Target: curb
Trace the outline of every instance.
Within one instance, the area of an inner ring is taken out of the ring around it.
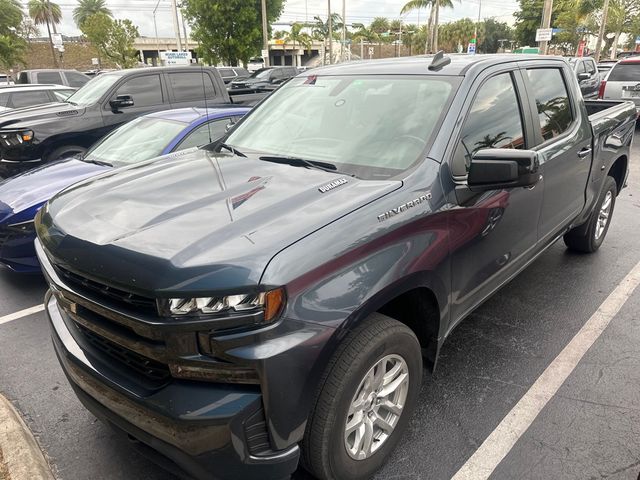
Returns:
[[[4,465],[0,465],[0,480],[55,480],[50,468],[33,435],[15,408],[4,396],[0,395],[0,458]]]

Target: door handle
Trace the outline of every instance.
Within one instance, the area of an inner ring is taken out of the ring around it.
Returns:
[[[592,151],[592,149],[590,148],[585,148],[578,152],[578,157],[582,159],[583,158],[587,157]]]

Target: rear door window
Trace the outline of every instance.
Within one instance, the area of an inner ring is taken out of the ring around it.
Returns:
[[[205,72],[177,72],[168,74],[169,80],[173,93],[174,102],[198,101],[205,98],[214,98],[216,94],[210,75]]]
[[[504,73],[495,76],[486,81],[480,88],[474,100],[463,128],[461,137],[455,151],[452,166],[452,173],[456,176],[466,176],[473,155],[479,150],[488,148],[525,149],[525,141],[521,109],[512,78],[511,73]]]
[[[219,69],[219,72],[222,77],[231,77],[235,76],[233,69],[229,69]]]
[[[52,102],[47,91],[30,91],[28,92],[18,92],[12,93],[9,103],[9,107],[17,108],[41,104]]]
[[[128,80],[118,88],[113,98],[119,95],[132,95],[135,107],[143,107],[159,105],[164,102],[161,85],[160,76],[156,74],[154,75],[147,75],[133,78]]]
[[[640,62],[636,63],[619,63],[614,66],[609,76],[608,81],[615,82],[613,81],[628,82],[636,82],[640,83]]]
[[[9,99],[9,94],[7,93],[0,93],[0,107],[7,107],[7,106]]]
[[[60,72],[37,72],[35,76],[36,76],[36,83],[45,84],[49,84],[64,85]]]
[[[567,88],[560,68],[537,68],[527,70],[527,74],[530,81],[532,92],[534,96],[538,112],[538,117],[542,136],[545,141],[556,137],[568,130],[573,120],[573,116]]]

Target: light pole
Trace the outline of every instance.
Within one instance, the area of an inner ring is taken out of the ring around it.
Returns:
[[[544,29],[549,29],[551,24],[551,19],[553,4],[553,0],[545,0],[544,4],[543,13],[542,23],[541,28]],[[546,55],[548,51],[548,41],[540,41],[539,44],[540,54]]]
[[[332,43],[332,29],[333,31],[331,12],[331,0],[327,0],[328,6],[328,26],[329,48],[329,64],[333,64],[332,52],[333,54]]]
[[[475,25],[474,31],[475,47],[477,51],[478,46],[478,42],[477,38],[478,34],[478,27],[481,20],[481,10],[482,0],[479,0],[478,13],[478,19]]]
[[[266,0],[262,0],[261,4],[262,18],[263,42],[263,49],[266,53],[266,56],[264,56],[264,66],[267,67],[270,65],[269,53],[269,49],[268,28],[267,15]]]
[[[341,49],[341,62],[345,61],[346,36],[346,0],[343,0],[342,5],[342,23],[343,21],[342,33],[341,42],[342,40]]]
[[[160,63],[160,55],[159,40],[157,28],[156,15],[157,9],[161,0],[158,0],[155,7],[153,11],[153,16],[155,33],[157,50],[157,61],[159,65]]]

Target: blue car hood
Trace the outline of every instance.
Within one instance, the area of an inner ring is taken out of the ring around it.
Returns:
[[[40,205],[65,188],[86,178],[94,176],[111,168],[107,166],[102,166],[75,159],[67,159],[52,163],[44,166],[7,179],[0,183],[0,222],[11,216],[15,216],[29,209]]]

